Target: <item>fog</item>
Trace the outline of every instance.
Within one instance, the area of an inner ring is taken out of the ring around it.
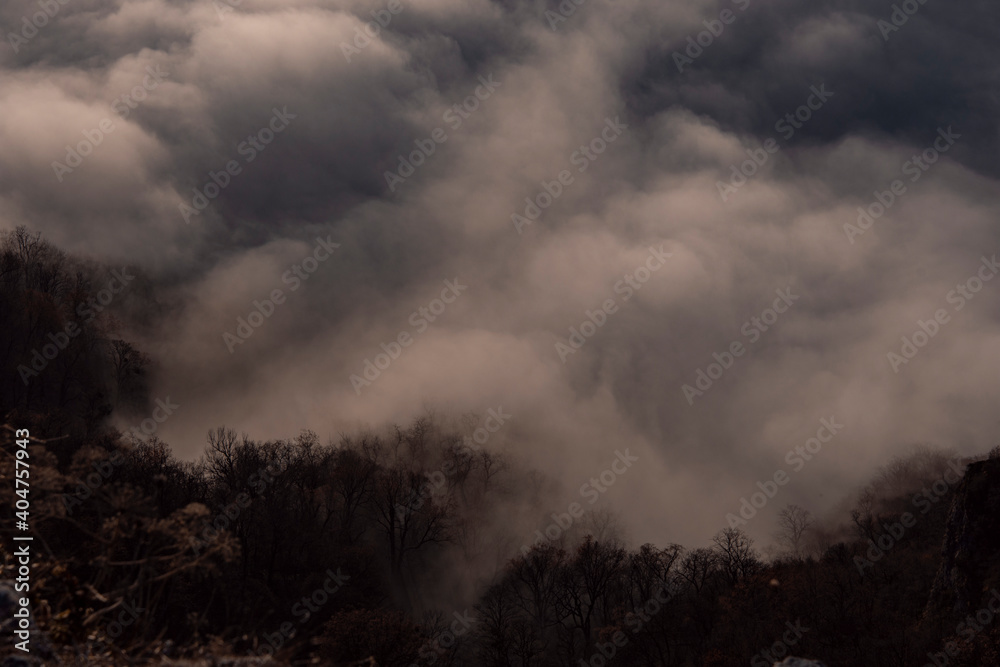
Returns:
[[[701,545],[780,469],[790,478],[745,529],[765,541],[780,507],[795,502],[818,514],[835,507],[888,460],[920,443],[975,454],[992,447],[997,398],[999,251],[997,12],[970,0],[921,6],[904,21],[882,2],[693,1],[589,0],[582,3],[446,0],[432,2],[69,0],[32,33],[21,19],[40,11],[36,1],[8,0],[0,9],[7,44],[0,58],[0,225],[27,225],[61,248],[109,263],[137,265],[159,285],[150,325],[132,333],[156,362],[153,394],[181,405],[157,433],[184,459],[200,455],[208,428],[225,425],[261,438],[291,437],[308,428],[324,438],[427,414],[486,416],[492,408],[512,415],[497,443],[564,485],[568,503],[627,448],[640,461],[600,499],[619,514],[630,540]],[[808,449],[823,419],[842,425],[816,452]]]

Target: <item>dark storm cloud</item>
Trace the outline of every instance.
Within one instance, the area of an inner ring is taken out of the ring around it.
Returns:
[[[910,3],[917,11],[896,26],[891,19],[898,3],[865,1],[829,2],[814,6],[785,0],[766,2],[752,0],[744,12],[740,3],[721,2],[716,11],[706,10],[705,18],[716,21],[720,10],[730,7],[737,19],[681,73],[672,55],[690,47],[686,38],[706,29],[704,25],[692,24],[688,33],[676,34],[646,48],[640,68],[624,82],[625,95],[636,112],[646,116],[676,104],[709,116],[729,131],[775,137],[774,122],[803,103],[810,85],[824,83],[838,95],[833,113],[819,115],[802,129],[795,141],[833,142],[842,137],[859,134],[888,136],[918,144],[941,122],[964,128],[978,140],[959,149],[960,160],[996,177],[999,134],[995,119],[1000,101],[1000,47],[994,37],[999,26],[995,10],[976,0],[953,3]]]
[[[0,215],[5,227],[28,223],[68,250],[143,264],[161,282],[161,327],[139,333],[163,369],[155,390],[184,405],[162,434],[185,457],[199,453],[206,429],[223,424],[271,438],[312,428],[325,435],[367,424],[406,420],[429,408],[456,415],[503,406],[513,417],[508,446],[572,490],[607,466],[608,453],[628,446],[643,460],[640,472],[606,494],[636,539],[697,542],[724,526],[724,517],[831,415],[846,427],[773,503],[831,507],[887,459],[915,442],[985,448],[993,422],[999,281],[987,284],[913,360],[895,374],[885,358],[977,270],[981,256],[1000,252],[997,217],[997,9],[984,3],[926,4],[886,42],[875,22],[892,14],[891,3],[587,1],[551,26],[551,14],[567,4],[460,0],[408,1],[369,42],[355,38],[389,3],[246,0],[229,12],[212,2],[69,0],[32,39],[0,55]],[[725,8],[736,17],[681,74],[672,57]],[[726,202],[720,200],[719,185],[771,136],[781,146]],[[844,229],[898,178],[907,189],[864,234],[850,240]],[[403,332],[415,340],[360,394],[349,381]],[[51,167],[106,119],[116,128],[60,182]],[[738,341],[747,349],[692,405],[681,391]],[[962,136],[914,182],[902,169],[949,126]],[[835,93],[786,141],[775,122],[802,105],[821,83]],[[278,288],[286,298],[230,353],[224,338]],[[223,171],[231,159],[240,167],[206,208],[186,222],[179,209]],[[558,347],[611,298],[616,308],[584,345],[561,360]],[[158,66],[170,74],[123,118],[110,107]],[[412,317],[439,296],[446,279],[469,287],[422,331]],[[743,329],[791,288],[794,304],[754,340]],[[627,297],[622,287],[660,246],[671,256]],[[289,121],[250,161],[246,142],[270,125],[276,109]],[[3,30],[15,30],[38,4],[19,0],[0,7]],[[291,289],[321,238],[340,247]],[[519,235],[512,220],[545,192],[552,200]],[[416,150],[435,149],[398,182],[385,178]],[[761,519],[753,534],[766,537],[769,518]]]

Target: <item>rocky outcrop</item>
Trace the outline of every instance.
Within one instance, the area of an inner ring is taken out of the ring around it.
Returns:
[[[963,615],[979,609],[990,595],[990,590],[1000,586],[1000,483],[1000,459],[992,458],[970,464],[963,478],[956,487],[949,512],[942,548],[942,562],[931,591],[925,616],[934,616],[944,613]]]

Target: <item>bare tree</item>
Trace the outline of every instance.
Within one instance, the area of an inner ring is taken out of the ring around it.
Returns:
[[[146,368],[149,364],[150,360],[147,356],[136,349],[129,343],[123,340],[117,339],[111,341],[110,350],[111,360],[115,375],[115,405],[121,405],[142,395],[142,379]]]
[[[712,549],[700,548],[688,552],[683,559],[680,566],[680,576],[696,593],[700,593],[714,573],[718,570],[719,560],[718,556]]]
[[[613,542],[599,542],[588,534],[577,548],[573,558],[562,570],[558,588],[557,605],[563,613],[563,618],[580,631],[588,646],[592,640],[594,628],[610,622],[612,606],[623,603],[621,599],[615,599],[616,585],[627,572],[628,561],[625,549]]]
[[[805,536],[814,528],[815,520],[809,511],[797,505],[791,503],[779,512],[778,519],[778,528],[774,537],[782,548],[796,558],[801,558],[805,550]]]
[[[518,611],[513,600],[514,596],[514,585],[510,580],[504,579],[489,588],[476,606],[480,621],[476,633],[484,663],[490,667],[511,667],[512,663],[511,657],[516,646]]]
[[[410,553],[432,545],[439,545],[449,541],[452,509],[449,503],[440,504],[428,497],[424,490],[428,480],[423,474],[398,466],[377,471],[374,483],[372,497],[375,523],[385,541],[391,572],[400,590],[405,590],[403,579],[404,562]]]
[[[718,556],[722,570],[728,578],[730,584],[734,585],[757,571],[761,563],[753,546],[753,540],[742,530],[735,528],[726,528],[713,538],[714,550]]]
[[[556,608],[560,576],[568,560],[566,552],[549,544],[535,545],[528,553],[511,561],[509,569],[509,575],[513,583],[513,594],[515,603],[528,619],[538,634],[542,634],[545,629],[560,622]]]
[[[510,466],[506,457],[502,454],[484,450],[479,453],[478,459],[480,468],[481,468],[485,487],[489,488],[492,480],[497,476],[507,471]]]
[[[374,487],[378,466],[371,458],[364,455],[352,447],[348,444],[333,453],[332,458],[325,462],[328,479],[322,491],[325,507],[326,517],[323,523],[323,529],[332,517],[337,519],[337,535],[345,544],[353,545],[361,538],[365,531],[365,527],[360,519],[363,510],[370,502]]]
[[[680,576],[677,571],[684,552],[683,547],[674,543],[662,549],[648,543],[642,545],[639,550],[629,555],[629,584],[634,596],[633,603],[637,608],[663,591],[671,592],[675,587],[675,579]]]

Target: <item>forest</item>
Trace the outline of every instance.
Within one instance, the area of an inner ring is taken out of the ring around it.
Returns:
[[[107,267],[67,255],[22,227],[0,240],[3,444],[0,524],[7,535],[15,533],[17,430],[29,430],[24,456],[30,461],[32,653],[21,664],[137,665],[261,658],[244,664],[411,665],[522,667],[770,665],[788,655],[819,659],[829,666],[1000,665],[1000,562],[997,558],[1000,493],[1000,447],[973,459],[924,448],[889,463],[851,497],[845,515],[817,517],[795,504],[783,508],[773,544],[757,544],[739,527],[722,525],[709,545],[630,544],[617,515],[599,504],[571,503],[559,485],[509,453],[472,440],[471,434],[495,415],[448,416],[431,413],[401,425],[377,425],[324,442],[308,429],[279,440],[259,440],[221,423],[207,435],[200,458],[180,461],[155,428],[179,406],[149,392],[158,362],[124,339],[156,322],[157,288],[137,267]],[[8,653],[17,563],[9,538],[1,543],[0,604]],[[130,431],[111,426],[114,414],[135,415]],[[609,466],[622,475],[631,463],[624,452]]]

